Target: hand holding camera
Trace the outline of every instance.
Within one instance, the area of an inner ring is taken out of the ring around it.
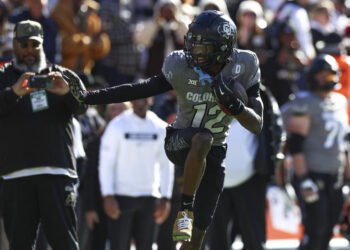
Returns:
[[[35,75],[35,73],[27,72],[22,74],[18,81],[14,84],[12,88],[14,92],[17,96],[23,96],[31,92],[35,91],[39,89],[45,89],[48,91],[58,95],[64,95],[69,92],[69,88],[68,84],[63,78],[61,72],[51,72],[46,75]]]
[[[29,78],[34,76],[35,74],[36,73],[27,72],[23,74],[22,74],[15,84],[12,87],[13,92],[18,96],[23,96],[31,92],[35,91],[35,89],[32,89],[28,88],[27,83]]]
[[[28,78],[28,85],[27,83],[28,88],[45,89],[49,88],[53,88],[53,78],[52,76],[44,75],[35,75]]]
[[[67,94],[70,90],[68,83],[64,80],[62,74],[59,72],[50,72],[48,75],[48,77],[52,77],[53,79],[53,84],[52,88],[46,88],[46,90],[52,93],[59,95],[63,95]]]
[[[64,95],[68,93],[69,91],[68,83],[66,83],[62,76],[63,75],[59,72],[50,72],[49,74],[45,75],[35,75],[28,78],[28,88],[33,89],[45,89],[48,91],[58,95]]]

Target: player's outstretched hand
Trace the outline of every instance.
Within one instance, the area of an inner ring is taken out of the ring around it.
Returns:
[[[222,109],[222,110],[228,114],[233,116],[238,115],[244,110],[244,104],[239,98],[235,96],[233,92],[226,84],[221,74],[213,81],[212,86],[212,88],[215,95],[218,103]]]
[[[86,90],[84,85],[80,79],[76,74],[69,70],[65,70],[63,73],[63,77],[66,82],[68,82],[69,88],[71,93],[77,101],[83,103],[86,94]]]

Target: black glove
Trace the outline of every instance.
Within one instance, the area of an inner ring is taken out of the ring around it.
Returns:
[[[221,107],[223,111],[230,115],[234,115],[232,116],[238,115],[243,111],[245,106],[243,102],[238,98],[236,97],[232,91],[225,83],[221,74],[213,81],[212,86],[212,88],[215,95],[218,103]]]
[[[62,74],[62,75],[64,79],[69,85],[70,91],[73,96],[78,102],[83,103],[85,98],[86,92],[87,92],[84,85],[78,76],[72,72],[68,70],[65,70]]]

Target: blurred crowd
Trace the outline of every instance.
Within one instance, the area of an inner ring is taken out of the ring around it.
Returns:
[[[258,55],[262,73],[263,84],[269,87],[281,106],[299,90],[306,88],[303,70],[318,53],[327,53],[336,56],[339,62],[347,64],[346,59],[350,49],[350,30],[348,0],[298,0],[294,1],[274,0],[247,1],[235,0],[217,0],[184,1],[172,0],[119,1],[107,0],[102,1],[84,0],[24,0],[20,1],[8,0],[0,2],[0,39],[1,43],[0,58],[1,64],[12,59],[12,28],[15,23],[28,19],[36,20],[42,24],[45,36],[44,45],[46,56],[52,63],[59,63],[84,76],[86,86],[97,88],[116,85],[151,76],[160,72],[163,60],[172,50],[183,49],[183,38],[190,22],[201,10],[216,9],[230,15],[237,25],[238,31],[237,48],[253,50]],[[175,96],[171,93],[157,97],[152,108],[165,121],[171,122],[176,106]],[[347,78],[347,74],[343,74],[343,78]]]
[[[142,78],[147,78],[160,72],[163,60],[172,50],[183,49],[183,38],[193,17],[202,10],[216,9],[230,15],[237,25],[238,31],[237,48],[253,50],[258,56],[262,74],[263,84],[270,88],[281,106],[299,90],[305,89],[304,67],[319,53],[327,53],[335,56],[340,63],[348,64],[346,59],[350,49],[350,28],[348,0],[297,0],[293,1],[275,0],[244,1],[240,0],[185,0],[181,1],[175,0],[126,0],[122,1],[104,0],[97,1],[91,0],[9,0],[0,2],[0,39],[1,43],[0,58],[1,64],[12,59],[12,28],[15,23],[28,19],[36,20],[42,24],[44,31],[44,47],[48,60],[54,63],[58,63],[73,70],[86,79],[86,87],[97,88],[116,85]],[[176,108],[175,94],[169,93],[157,97],[152,108],[161,118],[170,123]],[[343,73],[344,79],[348,75]]]
[[[30,19],[41,23],[44,31],[44,49],[48,60],[68,68],[77,73],[89,90],[98,89],[147,78],[160,73],[164,59],[171,51],[184,48],[184,36],[193,17],[204,10],[213,9],[219,10],[230,16],[237,26],[237,48],[252,50],[258,55],[263,83],[271,92],[280,107],[294,98],[297,92],[307,89],[305,69],[318,54],[330,54],[337,60],[341,73],[340,79],[341,85],[337,90],[350,100],[350,1],[345,0],[192,0],[13,0],[0,0],[0,63],[4,64],[13,58],[12,46],[13,28],[17,22]],[[85,114],[77,116],[77,132],[82,138],[82,153],[78,154],[79,194],[77,207],[79,239],[81,249],[86,250],[102,249],[107,239],[106,216],[103,209],[95,161],[99,139],[107,123],[113,118],[129,108],[129,102],[121,105],[90,106]],[[150,109],[168,124],[173,123],[176,117],[177,105],[176,93],[171,91],[155,97]],[[176,172],[171,202],[175,211],[179,201],[181,174]],[[41,234],[37,249],[46,249],[45,237]],[[169,231],[155,226],[155,232],[159,231],[159,243],[164,239],[162,233]],[[170,250],[166,242],[163,249]],[[0,249],[6,249],[4,244]],[[0,238],[3,245],[5,241]],[[157,236],[152,240],[157,241]]]

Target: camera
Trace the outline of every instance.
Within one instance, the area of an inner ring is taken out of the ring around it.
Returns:
[[[33,76],[28,79],[28,87],[31,88],[37,88],[42,89],[49,88],[53,88],[53,77],[46,75],[35,75],[37,76]]]

